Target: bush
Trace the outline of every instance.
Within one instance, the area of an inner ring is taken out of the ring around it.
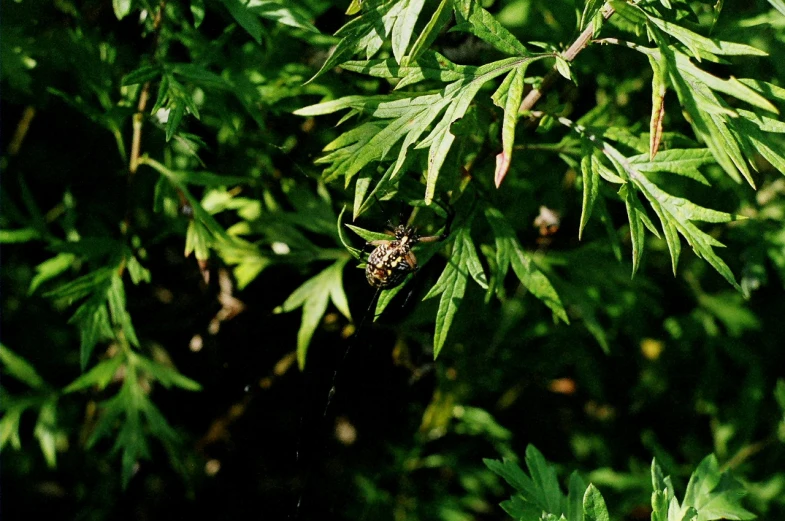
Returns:
[[[515,519],[750,519],[754,513],[774,519],[785,512],[783,334],[785,267],[785,125],[779,112],[785,107],[785,5],[779,0],[734,3],[677,0],[601,1],[356,0],[339,8],[323,0],[115,1],[61,2],[4,3],[2,49],[2,195],[3,378],[0,427],[7,516],[60,512],[65,518],[89,519],[179,516],[368,519],[498,519],[506,480],[516,492],[501,505]],[[557,476],[562,466],[575,471],[562,494]],[[515,461],[525,450],[528,476]]]

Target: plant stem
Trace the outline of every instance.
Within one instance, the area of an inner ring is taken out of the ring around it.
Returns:
[[[534,89],[527,94],[520,105],[519,112],[523,112],[531,110],[540,99],[545,92],[550,89],[560,75],[557,69],[556,64],[543,79],[539,87]],[[572,62],[583,49],[588,46],[594,33],[593,23],[589,23],[579,36],[562,56],[567,62]],[[607,2],[602,8],[602,15],[605,20],[609,19],[613,15],[615,11]]]

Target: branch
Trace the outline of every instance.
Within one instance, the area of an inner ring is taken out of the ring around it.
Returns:
[[[541,98],[544,93],[552,86],[560,75],[557,69],[556,64],[543,79],[540,86],[530,91],[522,101],[519,110],[521,112],[530,111]],[[594,31],[593,23],[590,23],[562,56],[568,62],[572,62],[583,49],[587,47],[592,38]],[[602,15],[604,20],[608,20],[616,11],[607,3],[602,8]]]
[[[137,107],[137,111],[133,117],[133,130],[129,170],[131,175],[135,174],[139,165],[139,159],[141,151],[141,135],[143,120],[143,115],[150,97],[151,83],[149,80],[144,85],[141,91]],[[154,37],[152,46],[154,54],[158,46],[158,42],[163,19],[163,15],[165,8],[166,0],[162,0],[153,22],[153,29]]]

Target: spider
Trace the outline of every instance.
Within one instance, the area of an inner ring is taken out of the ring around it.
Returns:
[[[418,267],[417,260],[412,248],[419,243],[439,242],[449,237],[449,230],[454,214],[449,210],[443,234],[423,237],[418,235],[415,227],[403,224],[399,225],[394,229],[384,232],[395,237],[394,241],[384,239],[371,241],[367,243],[376,247],[369,255],[366,268],[366,277],[369,284],[373,287],[379,289],[387,289],[399,286],[408,274],[417,271]]]

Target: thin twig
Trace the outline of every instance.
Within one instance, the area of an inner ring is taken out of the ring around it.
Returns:
[[[144,116],[143,115],[150,97],[151,83],[150,80],[143,85],[140,95],[137,110],[133,117],[133,130],[129,170],[131,175],[135,174],[139,165],[139,159],[141,151],[141,134]],[[161,0],[158,10],[153,21],[153,29],[154,37],[152,45],[154,54],[157,49],[159,37],[163,19],[163,14],[165,10],[166,0]]]
[[[545,92],[552,86],[560,75],[555,64],[552,69],[543,79],[539,87],[534,89],[527,94],[520,105],[519,112],[523,112],[531,110],[540,99]],[[591,22],[561,57],[568,62],[572,62],[577,56],[590,42],[594,33],[594,28]],[[605,4],[602,9],[602,15],[605,20],[609,19],[613,15],[615,11],[609,4]]]
[[[35,106],[27,106],[24,111],[18,123],[12,138],[8,146],[8,152],[9,156],[16,156],[20,150],[36,112]]]

